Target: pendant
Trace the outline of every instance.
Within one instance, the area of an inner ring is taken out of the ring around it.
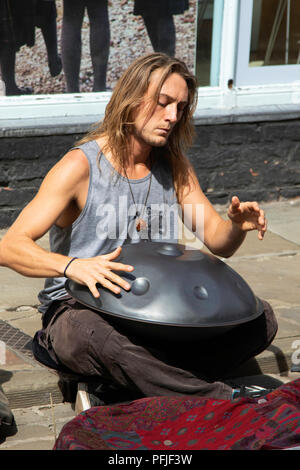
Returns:
[[[139,233],[141,230],[145,230],[147,228],[147,224],[146,221],[140,218],[139,218],[136,223],[136,229]]]

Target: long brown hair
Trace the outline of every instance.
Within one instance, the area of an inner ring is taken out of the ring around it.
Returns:
[[[117,83],[110,100],[106,107],[104,119],[91,131],[77,143],[81,144],[102,136],[106,136],[106,146],[101,150],[104,152],[109,149],[113,153],[114,162],[121,171],[128,160],[130,139],[133,131],[134,121],[134,112],[142,103],[149,86],[151,74],[159,69],[161,73],[160,80],[157,87],[150,112],[153,112],[158,100],[159,94],[164,82],[171,74],[176,73],[183,77],[187,84],[188,90],[188,103],[185,107],[181,118],[176,124],[168,139],[167,145],[163,148],[164,156],[169,163],[173,176],[174,185],[178,195],[182,189],[188,185],[190,164],[185,154],[192,141],[194,133],[194,127],[192,123],[192,116],[196,107],[197,97],[196,78],[189,72],[185,63],[176,58],[170,57],[163,53],[152,53],[135,60],[123,74]],[[152,155],[162,152],[158,149],[154,148]]]

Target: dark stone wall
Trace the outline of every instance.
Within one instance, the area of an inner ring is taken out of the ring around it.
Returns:
[[[212,202],[222,204],[226,203],[232,195],[236,194],[243,200],[269,201],[300,196],[300,120],[262,123],[231,124],[206,126],[198,127],[195,141],[189,157],[193,163],[203,190]]]
[[[288,121],[210,125],[197,126],[194,144],[188,154],[196,170],[202,188],[213,204],[226,204],[232,195],[236,194],[243,200],[269,201],[300,196],[300,119]],[[82,134],[20,137],[1,137],[0,142],[0,228],[8,227],[15,219],[20,211],[34,196],[47,172]]]
[[[21,210],[35,195],[45,175],[50,169],[82,135],[72,135],[33,136],[31,137],[4,137],[0,139],[0,228],[5,228],[11,225]]]

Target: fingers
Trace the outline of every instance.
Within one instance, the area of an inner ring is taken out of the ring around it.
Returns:
[[[96,284],[98,284],[116,294],[121,293],[121,288],[125,290],[130,290],[131,286],[127,281],[114,272],[117,271],[130,272],[134,270],[133,266],[112,261],[120,255],[121,251],[121,247],[118,247],[117,249],[110,253],[87,259],[79,259],[76,266],[70,266],[69,277],[83,285],[87,286],[95,298],[99,298],[100,294]]]
[[[85,282],[94,296],[99,299],[100,295],[97,285],[98,284],[116,294],[120,294],[121,288],[127,291],[130,290],[131,286],[126,280],[116,274],[107,266],[105,267],[99,263],[95,263],[92,268],[91,264],[90,266],[89,275]],[[133,267],[130,266],[128,267],[125,266],[126,269],[119,269],[125,271],[132,271]],[[124,266],[123,264],[119,266]],[[110,263],[113,265],[114,263]]]
[[[96,283],[88,282],[86,282],[86,284],[92,294],[95,298],[99,298],[100,296],[100,294],[96,286]]]
[[[120,294],[121,290],[121,288],[108,280],[103,276],[100,283],[100,278],[97,282],[95,279],[86,283],[87,286],[95,298],[99,298],[100,297],[100,293],[97,287],[97,283],[103,285],[101,286],[111,291],[116,294]]]
[[[232,213],[234,213],[238,211],[240,207],[240,201],[238,197],[237,196],[233,196],[231,202],[230,209]]]
[[[104,280],[105,278],[105,282],[107,285],[107,280],[111,281],[110,283],[109,281],[109,286],[113,285],[112,283],[121,287],[126,290],[130,290],[131,286],[128,282],[108,269],[104,270],[103,271],[102,276],[103,274],[104,279],[102,279],[101,280],[101,284],[105,286],[103,287],[107,287],[108,286],[104,285]],[[116,287],[117,292],[115,293],[120,293],[120,288],[115,286],[113,287]]]
[[[255,227],[258,231],[258,237],[261,241],[264,237],[265,233],[267,229],[267,222],[265,216],[265,212],[261,209],[260,208],[258,203],[256,202],[251,202],[253,203],[248,203],[248,209],[254,213],[255,217]]]
[[[119,246],[112,252],[102,255],[101,254],[101,258],[109,260],[117,258],[120,254],[122,250],[122,248],[123,247]]]
[[[242,230],[246,231],[253,230],[258,230],[258,237],[261,241],[264,237],[265,233],[267,229],[267,223],[264,212],[259,206],[258,202],[254,201],[250,202],[241,202],[237,196],[233,196],[231,204],[228,211],[228,215],[233,222],[238,224]]]
[[[263,210],[260,210],[259,216],[258,219],[258,238],[262,241],[267,230],[267,221],[265,217],[265,214]]]
[[[237,196],[233,196],[232,199],[231,204],[234,206],[239,206],[240,202],[239,198]]]
[[[105,266],[109,268],[110,269],[120,271],[125,271],[129,272],[134,270],[133,266],[115,262],[110,262],[112,263],[105,263]],[[120,254],[123,248],[119,247],[112,252],[104,255],[100,255],[98,258],[102,261],[109,261],[117,258]]]
[[[106,267],[112,270],[122,271],[126,271],[129,272],[134,270],[134,266],[128,265],[121,263],[115,262],[111,262],[111,261],[119,256],[123,248],[119,247],[110,253],[96,257],[95,258],[95,259],[99,258],[100,262]]]
[[[116,294],[120,294],[122,288],[127,291],[130,290],[131,286],[128,282],[115,274],[109,270],[102,267],[97,267],[92,270],[92,268],[89,273],[81,283],[86,284],[95,298],[100,298],[100,293],[97,287],[97,284],[107,289]]]

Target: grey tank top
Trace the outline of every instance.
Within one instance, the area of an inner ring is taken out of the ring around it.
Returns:
[[[90,141],[77,147],[83,151],[89,163],[89,185],[87,198],[85,206],[79,216],[70,227],[63,229],[55,225],[50,229],[50,251],[73,257],[88,258],[111,252],[119,246],[129,243],[136,243],[143,239],[148,239],[152,241],[178,242],[178,205],[171,172],[168,168],[157,159],[154,163],[152,169],[151,184],[146,206],[145,200],[150,184],[150,173],[144,178],[129,181],[130,187],[126,178],[118,174],[99,147],[96,141]],[[39,311],[44,314],[53,301],[64,297],[67,293],[65,289],[66,277],[47,278],[43,289],[38,296],[40,302]],[[136,210],[140,213],[143,220],[147,221],[147,227],[139,232],[136,229]]]

